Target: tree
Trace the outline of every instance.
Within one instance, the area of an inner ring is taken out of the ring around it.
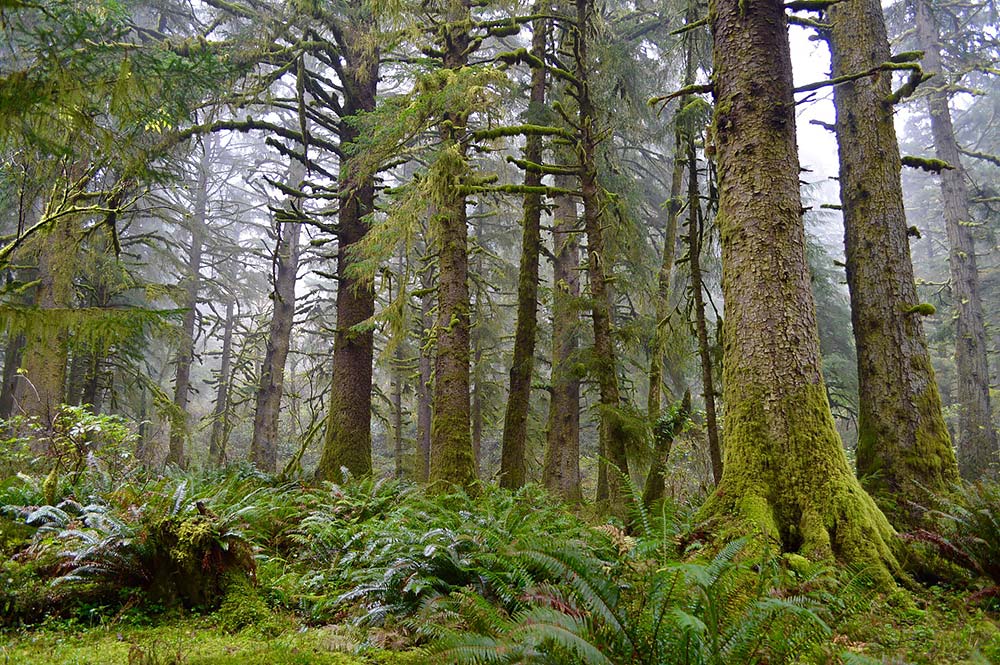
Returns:
[[[834,88],[840,175],[839,180],[844,221],[847,275],[858,361],[859,401],[857,471],[868,489],[898,510],[894,517],[906,522],[905,502],[922,498],[926,491],[941,492],[957,479],[957,467],[941,409],[941,402],[921,322],[921,309],[915,286],[900,178],[900,156],[893,123],[893,104],[890,70],[847,81]],[[877,0],[848,0],[829,6],[830,38],[834,78],[845,77],[883,67],[891,58],[881,6]]]
[[[722,480],[701,511],[703,516],[715,515],[749,522],[787,550],[815,557],[837,556],[848,561],[867,564],[884,583],[898,566],[892,550],[893,529],[853,475],[836,432],[821,374],[818,335],[806,261],[796,144],[792,74],[783,3],[779,0],[762,0],[748,4],[735,0],[719,0],[711,15],[715,61],[714,90],[716,101],[714,124],[720,182],[718,223],[721,233],[726,317],[724,334],[725,462]]]
[[[951,277],[951,290],[957,316],[955,360],[957,364],[959,417],[958,455],[961,474],[968,479],[978,479],[997,463],[1000,443],[991,422],[989,375],[986,351],[987,346],[982,304],[979,292],[979,280],[967,185],[949,107],[949,87],[944,78],[939,31],[929,1],[919,0],[916,7],[917,30],[926,69],[940,77],[927,97],[928,108],[936,157],[948,165],[941,172],[941,195],[949,247],[949,266]]]

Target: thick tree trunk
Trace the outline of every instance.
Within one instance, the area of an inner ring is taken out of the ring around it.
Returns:
[[[579,461],[580,449],[580,377],[576,368],[579,330],[580,258],[577,227],[578,223],[577,202],[570,196],[559,196],[555,199],[554,222],[554,255],[553,276],[551,393],[548,417],[548,428],[543,470],[543,484],[567,502],[578,503],[582,501]],[[571,176],[558,176],[555,181],[557,187],[569,189],[575,184]]]
[[[232,344],[235,321],[234,311],[235,307],[235,302],[231,297],[226,304],[225,320],[216,398],[214,407],[211,433],[210,437],[209,460],[210,465],[219,467],[226,463],[226,445],[230,430],[229,421],[229,388],[232,360]]]
[[[937,74],[936,87],[927,97],[936,157],[955,167],[941,172],[941,188],[945,222],[949,245],[949,264],[952,294],[957,315],[956,344],[957,387],[959,411],[958,455],[961,475],[970,480],[977,479],[998,465],[998,437],[992,426],[984,319],[979,292],[979,281],[967,186],[950,114],[948,89],[943,73],[938,30],[929,5],[925,0],[918,2],[917,17],[918,34],[924,53],[924,65],[928,72]]]
[[[720,483],[723,473],[723,465],[716,411],[716,398],[712,352],[709,344],[703,291],[704,287],[700,263],[703,231],[697,168],[697,160],[693,138],[688,138],[688,232],[689,264],[695,320],[695,328],[699,357],[702,373],[703,396],[705,404],[707,439],[714,483]]]
[[[432,406],[430,466],[429,482],[469,487],[476,481],[475,462],[470,429],[470,300],[468,284],[468,252],[466,199],[457,183],[467,174],[468,166],[462,137],[467,117],[461,112],[445,113],[441,127],[442,144],[430,176],[439,179],[440,189],[431,221],[431,234],[438,252],[438,314],[435,326],[437,349],[434,366],[434,386]],[[443,64],[446,69],[458,70],[467,65],[470,38],[467,30],[470,19],[469,7],[463,3],[453,3],[446,23],[440,28],[444,50]]]
[[[42,425],[49,426],[65,399],[69,339],[65,316],[72,304],[76,243],[71,231],[71,220],[63,219],[54,223],[49,232],[39,242],[36,305],[39,310],[57,310],[52,313],[53,321],[44,325],[34,325],[24,332],[25,346],[22,359],[24,372],[19,381],[18,402],[24,415],[37,417]]]
[[[332,479],[338,477],[341,468],[345,468],[356,478],[372,474],[371,419],[373,333],[370,327],[355,328],[374,315],[374,293],[371,283],[359,280],[350,273],[357,244],[367,234],[368,224],[364,217],[373,210],[375,189],[373,175],[360,176],[356,158],[347,157],[342,166],[338,234],[339,243],[337,273],[337,321],[334,346],[330,408],[323,453],[316,472],[317,479]],[[375,110],[380,55],[368,42],[372,25],[354,26],[345,43],[344,115],[350,117]],[[359,130],[348,121],[341,124],[341,144],[347,146],[359,140]]]
[[[928,491],[940,492],[957,479],[957,467],[941,409],[941,402],[919,315],[912,310],[918,303],[909,246],[900,179],[900,156],[893,123],[890,76],[886,74],[854,80],[834,88],[840,165],[840,187],[844,218],[847,277],[858,360],[859,402],[857,468],[868,489],[900,510],[898,519],[905,524],[905,501],[922,500]],[[829,7],[830,37],[834,78],[857,73],[891,60],[881,6],[878,0],[847,0]]]
[[[580,184],[584,210],[584,227],[587,239],[587,270],[592,303],[595,371],[599,387],[599,446],[602,458],[600,466],[597,499],[599,503],[606,503],[615,514],[624,513],[622,478],[629,475],[625,444],[625,434],[621,423],[619,386],[612,334],[611,300],[608,286],[611,264],[607,261],[600,210],[600,198],[597,176],[597,145],[596,112],[590,95],[587,28],[592,10],[591,0],[576,0],[576,7],[576,76],[579,81],[578,94],[580,126],[580,139],[577,145],[578,158],[581,166]],[[608,472],[608,463],[617,468]]]
[[[805,251],[796,143],[792,72],[782,0],[717,0],[713,7],[715,115],[720,181],[719,226],[722,240],[723,286],[726,308],[724,367],[726,457],[722,481],[702,509],[701,517],[726,516],[760,529],[785,549],[814,557],[837,556],[849,562],[864,563],[881,582],[891,583],[889,570],[899,568],[891,548],[893,529],[853,475],[834,425],[820,369],[819,343]]]
[[[517,317],[509,393],[505,416],[501,456],[500,487],[516,489],[526,482],[526,457],[527,423],[529,411],[536,339],[538,286],[539,273],[541,198],[540,193],[527,193],[523,198],[523,229],[518,281],[518,296]],[[545,69],[536,66],[532,71],[529,105],[529,112],[540,113],[545,101]],[[540,63],[545,58],[546,21],[537,19],[533,23],[532,54]],[[542,162],[542,136],[532,135],[527,138],[524,154],[526,161],[536,165]],[[524,183],[527,188],[541,186],[541,173],[529,170],[525,172]],[[536,8],[536,13],[541,13],[541,8]]]
[[[280,408],[284,387],[285,366],[289,350],[295,310],[295,290],[298,268],[301,224],[293,205],[289,201],[282,212],[277,215],[277,245],[274,257],[273,308],[256,397],[253,431],[249,453],[251,462],[258,468],[269,473],[276,473]],[[297,162],[292,162],[289,174],[289,186],[296,187],[304,176],[304,168]]]
[[[210,153],[207,144],[202,150],[202,155],[198,167],[194,206],[190,222],[190,246],[187,265],[187,274],[184,279],[185,287],[184,316],[180,332],[181,338],[177,357],[173,406],[174,411],[170,420],[169,447],[165,463],[184,468],[188,462],[184,447],[189,428],[187,411],[190,383],[190,372],[193,361],[198,299],[201,282],[201,268],[208,196],[207,187],[210,168]]]

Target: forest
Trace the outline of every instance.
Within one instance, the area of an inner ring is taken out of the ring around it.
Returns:
[[[1000,663],[1000,10],[994,0],[70,0],[0,0],[0,659],[13,664],[225,665],[234,663],[347,665],[523,663],[633,665]]]

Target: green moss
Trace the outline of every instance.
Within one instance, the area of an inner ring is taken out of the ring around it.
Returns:
[[[884,586],[893,586],[893,575],[903,575],[894,551],[898,546],[894,531],[871,497],[862,489],[849,466],[834,426],[823,386],[819,383],[805,386],[779,400],[770,400],[767,410],[761,408],[766,398],[745,394],[730,402],[725,424],[726,460],[723,480],[700,511],[700,516],[735,523],[736,530],[760,531],[779,542],[782,550],[818,560],[834,556],[840,561],[868,567],[870,575]],[[789,424],[792,430],[778,434],[782,422]]]
[[[251,584],[247,578],[240,576],[227,586],[226,592],[220,608],[216,613],[221,628],[226,631],[236,633],[250,628],[261,635],[273,636],[280,634],[285,626],[278,616],[265,602],[258,589]]]
[[[931,316],[936,313],[936,309],[934,305],[929,303],[921,303],[904,309],[904,314],[917,314],[921,316]]]

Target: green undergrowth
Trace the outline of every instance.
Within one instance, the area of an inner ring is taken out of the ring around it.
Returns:
[[[637,499],[628,525],[569,510],[534,485],[512,492],[484,486],[474,497],[459,491],[429,495],[411,484],[374,479],[315,485],[275,480],[243,467],[224,472],[171,474],[124,483],[112,489],[78,478],[46,497],[42,478],[25,476],[0,483],[0,570],[5,582],[0,588],[0,663],[125,663],[139,665],[215,663],[433,663],[508,663],[670,665],[778,663],[1000,663],[1000,630],[985,598],[982,572],[993,570],[989,520],[972,520],[995,502],[993,493],[972,494],[955,519],[940,519],[953,530],[917,539],[925,546],[967,552],[971,572],[945,585],[886,592],[860,564],[850,568],[781,552],[764,540],[740,536],[710,553],[699,547],[696,507],[661,501],[646,510]]]

